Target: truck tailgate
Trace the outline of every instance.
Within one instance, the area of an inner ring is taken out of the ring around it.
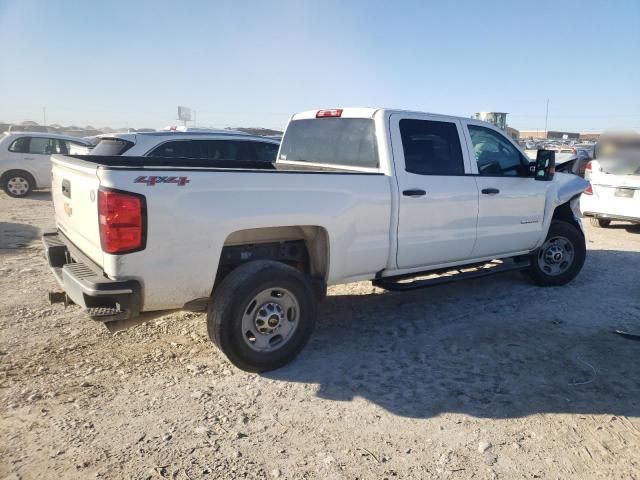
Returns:
[[[100,266],[103,262],[103,255],[100,238],[97,194],[98,196],[99,181],[96,164],[74,158],[55,154],[52,158],[52,197],[55,211],[56,225],[59,231],[83,253]]]

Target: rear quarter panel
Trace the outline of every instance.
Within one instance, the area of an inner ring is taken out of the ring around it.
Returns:
[[[386,267],[389,251],[389,230],[391,211],[390,177],[384,175],[282,172],[230,171],[141,171],[99,169],[100,185],[143,194],[147,200],[147,242],[145,250],[121,256],[104,254],[104,270],[112,278],[131,278],[139,280],[143,286],[143,311],[183,307],[190,300],[209,296],[212,290],[222,249],[226,238],[233,232],[252,228],[306,225],[323,227],[329,235],[329,272],[326,280],[329,284],[367,276]],[[188,184],[158,183],[152,186],[134,181],[142,173],[148,176],[178,175],[187,177]]]

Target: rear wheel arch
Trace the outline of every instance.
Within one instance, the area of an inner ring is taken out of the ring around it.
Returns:
[[[279,226],[240,230],[233,232],[226,237],[221,253],[212,293],[224,278],[239,266],[250,261],[261,260],[269,260],[281,262],[292,267],[310,277],[319,300],[325,297],[326,291],[326,283],[329,272],[329,236],[327,231],[323,226],[305,225],[297,226]]]

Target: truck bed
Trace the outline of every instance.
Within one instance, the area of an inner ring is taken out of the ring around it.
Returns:
[[[213,288],[223,247],[244,242],[267,242],[287,231],[286,238],[291,239],[291,231],[312,232],[326,239],[318,242],[326,251],[321,256],[327,259],[325,280],[329,284],[347,279],[372,278],[375,272],[387,267],[390,251],[390,227],[392,220],[392,178],[379,172],[362,172],[356,169],[308,166],[299,164],[196,160],[192,159],[84,155],[68,156],[54,155],[52,195],[56,211],[56,223],[64,241],[68,241],[99,267],[105,277],[115,281],[137,281],[141,290],[141,311],[180,308],[189,301],[209,296]],[[105,253],[101,246],[97,195],[104,189],[144,196],[145,212],[145,244],[142,250],[121,255]]]

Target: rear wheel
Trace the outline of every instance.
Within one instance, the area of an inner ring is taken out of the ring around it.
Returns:
[[[314,291],[308,277],[289,266],[278,262],[261,260],[243,264],[230,273],[217,288],[210,303],[207,319],[209,337],[236,367],[251,372],[263,372],[283,366],[294,358],[306,344],[314,327],[316,306]]]
[[[605,219],[593,218],[593,216],[590,220],[591,225],[598,228],[605,228],[610,226],[611,220]]]
[[[542,286],[551,286],[564,285],[575,278],[583,266],[586,255],[585,239],[581,231],[575,225],[561,221],[552,221],[547,237],[543,245],[535,254],[531,255],[531,266],[523,272],[536,284]]]
[[[32,176],[26,172],[20,171],[10,171],[3,176],[2,185],[3,189],[9,196],[18,198],[27,196],[35,187],[35,183]]]

